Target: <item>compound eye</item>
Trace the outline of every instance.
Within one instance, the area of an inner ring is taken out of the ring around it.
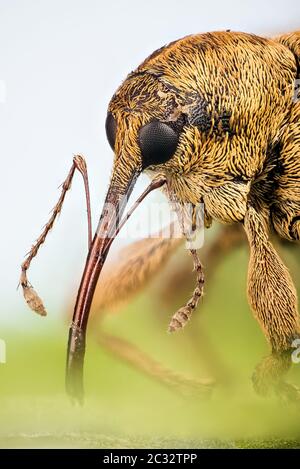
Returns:
[[[157,121],[152,121],[141,128],[139,134],[139,145],[141,150],[142,156],[143,168],[153,165],[161,164],[167,162],[175,153],[179,138],[179,134],[175,130],[165,123]]]
[[[106,121],[105,124],[106,133],[108,141],[113,151],[114,151],[116,137],[117,125],[114,117],[112,113],[110,111],[107,115]]]

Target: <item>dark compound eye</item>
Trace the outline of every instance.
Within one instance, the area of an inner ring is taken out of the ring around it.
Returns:
[[[114,151],[116,137],[117,125],[115,120],[111,112],[109,112],[107,116],[105,126],[107,138],[110,145],[113,151]]]
[[[179,138],[179,133],[177,132],[167,124],[157,121],[152,121],[141,128],[139,134],[139,143],[142,155],[143,167],[145,168],[151,165],[162,164],[169,160],[175,153]]]

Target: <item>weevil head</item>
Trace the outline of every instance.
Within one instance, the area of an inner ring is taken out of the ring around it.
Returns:
[[[131,73],[114,95],[109,105],[106,121],[106,132],[108,141],[114,152],[114,164],[113,175],[118,181],[118,185],[122,186],[133,174],[138,175],[143,171],[153,177],[160,173],[167,178],[169,191],[176,187],[178,193],[176,195],[183,201],[194,202],[199,201],[200,196],[185,183],[190,176],[193,163],[193,155],[197,152],[194,127],[190,125],[186,106],[187,100],[178,92],[165,84],[155,76],[150,73],[142,73],[136,72]],[[199,183],[196,189],[199,190]]]

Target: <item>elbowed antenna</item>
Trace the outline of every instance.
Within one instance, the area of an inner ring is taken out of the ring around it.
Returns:
[[[82,155],[74,155],[73,162],[71,168],[65,180],[61,186],[61,193],[58,201],[52,210],[51,217],[45,225],[42,232],[33,245],[30,250],[21,266],[20,286],[22,286],[24,298],[31,309],[42,316],[46,316],[47,312],[41,299],[32,286],[27,277],[27,273],[32,261],[45,241],[49,232],[50,232],[54,225],[55,221],[62,209],[66,194],[71,187],[76,168],[81,173],[84,183],[87,209],[88,231],[88,246],[91,247],[92,237],[92,226],[91,215],[90,198],[88,176],[87,168],[85,160]]]
[[[126,183],[120,188],[117,182],[118,178],[114,174],[109,188],[107,194],[97,230],[90,248],[78,292],[73,315],[72,323],[69,330],[69,336],[67,353],[66,374],[66,389],[71,398],[82,404],[84,395],[83,384],[83,372],[85,349],[85,342],[87,325],[91,306],[98,279],[113,241],[130,216],[147,195],[154,190],[163,186],[166,182],[165,177],[159,176],[153,180],[131,208],[122,221],[120,220],[125,208],[128,199],[138,176],[138,172],[133,172],[128,178]]]

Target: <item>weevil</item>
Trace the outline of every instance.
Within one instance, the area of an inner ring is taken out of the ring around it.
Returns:
[[[225,31],[193,35],[175,41],[154,52],[134,71],[130,73],[111,99],[106,120],[106,134],[114,153],[112,174],[102,214],[89,250],[77,297],[69,335],[66,376],[67,391],[74,399],[82,400],[83,392],[82,377],[87,323],[95,289],[110,246],[119,229],[126,202],[139,175],[145,171],[153,181],[139,200],[152,190],[160,187],[171,202],[176,202],[179,213],[184,204],[204,204],[207,221],[215,220],[225,224],[238,223],[242,225],[249,241],[248,296],[250,305],[271,347],[271,353],[257,367],[253,377],[254,388],[262,395],[273,389],[281,396],[299,399],[299,391],[284,381],[284,376],[290,366],[293,341],[300,336],[300,322],[297,307],[297,294],[289,272],[270,241],[270,233],[275,232],[281,237],[292,242],[300,241],[300,102],[295,95],[295,84],[300,78],[300,31],[272,39],[244,33]],[[32,291],[25,276],[28,263],[23,270],[22,285],[31,295]],[[116,210],[107,210],[108,204]]]

